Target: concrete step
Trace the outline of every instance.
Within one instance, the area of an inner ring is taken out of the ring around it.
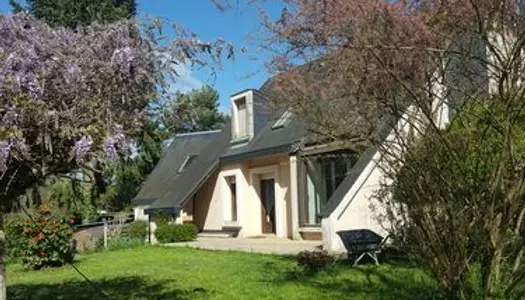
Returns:
[[[231,238],[233,237],[233,233],[231,232],[213,231],[204,231],[200,233],[199,232],[198,237],[207,238]]]

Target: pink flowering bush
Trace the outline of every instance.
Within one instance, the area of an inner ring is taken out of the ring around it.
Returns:
[[[41,206],[38,212],[31,218],[27,218],[22,226],[23,232],[20,246],[24,265],[28,268],[35,269],[39,269],[43,267],[58,267],[73,261],[75,252],[72,243],[72,238],[73,230],[70,223],[70,219],[56,217],[48,210],[46,206]]]

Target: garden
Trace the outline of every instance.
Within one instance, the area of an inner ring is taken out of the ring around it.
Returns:
[[[141,246],[132,248],[106,251],[79,256],[73,265],[85,275],[84,279],[72,266],[36,271],[28,271],[17,263],[8,264],[8,299],[192,299],[441,299],[435,282],[422,270],[414,266],[402,264],[385,264],[377,267],[370,265],[355,267],[345,263],[335,264],[317,272],[308,272],[298,266],[294,257],[231,252],[208,251],[181,247]]]
[[[153,246],[146,244],[148,228],[146,222],[136,221],[110,231],[106,244],[103,239],[93,240],[74,231],[73,219],[57,216],[43,204],[30,218],[10,214],[6,221],[8,259],[7,272],[9,277],[8,288],[8,299],[254,299],[338,299],[342,297],[356,299],[441,299],[435,280],[420,268],[407,262],[353,267],[349,261],[336,261],[322,251],[303,251],[295,257],[235,252],[231,251],[212,251],[179,247],[159,246],[165,244],[195,240],[197,233],[196,227],[191,224],[174,224],[166,218],[155,218],[158,225],[154,235],[160,245]]]

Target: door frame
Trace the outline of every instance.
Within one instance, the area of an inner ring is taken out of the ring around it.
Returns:
[[[286,210],[284,197],[279,184],[280,177],[279,174],[279,165],[268,166],[255,168],[250,169],[249,174],[250,181],[249,182],[254,191],[255,195],[259,198],[260,208],[262,211],[262,203],[260,193],[260,179],[274,179],[275,219],[275,235],[278,237],[287,237],[286,226],[286,218],[285,214]],[[263,233],[262,220],[258,222],[260,227],[258,231],[261,235]],[[263,212],[260,212],[261,220]]]
[[[263,175],[259,177],[258,193],[261,205],[261,222],[262,234],[277,234],[277,224],[276,203],[276,198],[275,187],[276,183],[275,178],[268,176]],[[269,181],[269,180],[273,181],[273,188],[274,192],[273,199],[273,207],[274,205],[273,214],[274,220],[272,228],[269,231],[267,227],[268,224],[265,219],[268,213],[264,204],[263,200],[262,181],[266,181],[265,180]]]

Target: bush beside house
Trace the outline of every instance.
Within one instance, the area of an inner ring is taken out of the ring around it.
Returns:
[[[193,224],[160,224],[156,229],[154,233],[156,238],[159,243],[170,243],[192,241],[197,238],[198,231],[197,227]]]
[[[133,222],[126,229],[125,235],[131,239],[139,239],[143,241],[147,238],[148,230],[148,223],[145,221],[143,221],[138,220]]]

